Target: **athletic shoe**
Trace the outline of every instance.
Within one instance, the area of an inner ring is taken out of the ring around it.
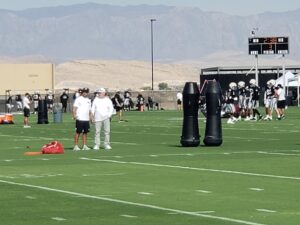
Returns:
[[[82,149],[83,150],[90,150],[90,148],[88,146],[84,145]]]
[[[106,150],[111,150],[112,149],[110,145],[105,145],[104,148]]]
[[[247,117],[243,120],[246,121],[250,121],[250,117]]]
[[[23,128],[30,128],[32,127],[28,125],[24,125]]]
[[[262,120],[263,116],[261,115],[259,115],[258,120],[258,121]]]
[[[75,151],[80,151],[80,147],[79,149],[78,145],[75,145],[73,149]]]
[[[93,148],[93,150],[99,150],[99,146],[97,145],[96,144]]]
[[[285,119],[285,115],[283,115],[282,114],[281,119]]]
[[[228,118],[227,124],[235,124],[235,122],[230,118],[229,120]]]

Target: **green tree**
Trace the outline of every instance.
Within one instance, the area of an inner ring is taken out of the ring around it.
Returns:
[[[171,88],[169,88],[167,83],[163,82],[161,83],[159,83],[158,86],[159,90],[168,90]]]

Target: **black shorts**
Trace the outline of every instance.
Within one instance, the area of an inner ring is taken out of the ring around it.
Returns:
[[[79,133],[84,133],[84,134],[88,133],[90,128],[89,121],[84,121],[76,120],[76,133],[81,134]]]
[[[123,110],[123,106],[121,107],[117,106],[115,108],[117,113],[118,112]]]
[[[24,113],[24,117],[29,117],[30,115],[30,109],[29,109],[25,107],[23,110]]]
[[[181,105],[182,103],[182,102],[179,98],[177,101],[177,105]]]
[[[282,101],[278,101],[277,104],[277,108],[282,109],[284,109],[286,105],[286,101],[284,100],[280,100]]]

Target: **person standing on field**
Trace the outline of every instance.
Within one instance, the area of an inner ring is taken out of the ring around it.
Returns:
[[[24,115],[24,128],[30,128],[29,123],[30,110],[30,106],[31,100],[30,102],[30,97],[29,93],[26,93],[22,100],[23,109]]]
[[[82,133],[82,143],[83,145],[82,150],[90,150],[90,149],[87,145],[87,133],[89,132],[90,126],[89,122],[91,119],[92,114],[91,113],[91,102],[89,98],[88,97],[89,90],[88,88],[84,88],[82,89],[81,90],[81,95],[77,98],[76,99],[73,106],[73,119],[76,120],[76,128],[74,138],[74,149],[72,150],[76,151],[80,150],[79,145],[78,147],[78,142],[80,134]]]
[[[101,89],[96,90],[96,96],[93,102],[91,112],[92,110],[93,121],[95,124],[95,144],[93,149],[95,150],[99,150],[100,146],[100,134],[103,127],[104,135],[104,149],[109,150],[111,149],[110,142],[110,119],[113,114],[114,109],[113,104],[110,98],[106,95],[106,90],[103,88],[99,88]]]

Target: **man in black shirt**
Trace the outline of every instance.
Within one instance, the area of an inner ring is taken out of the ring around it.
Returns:
[[[60,97],[60,101],[62,104],[62,109],[64,113],[66,113],[68,100],[69,98],[68,94],[67,94],[65,90],[62,95]]]

